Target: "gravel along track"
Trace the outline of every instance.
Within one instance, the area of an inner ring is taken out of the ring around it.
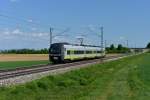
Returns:
[[[35,67],[19,69],[14,70],[10,70],[0,71],[0,83],[1,87],[3,85],[10,85],[19,84],[34,80],[34,79],[38,79],[44,76],[49,75],[51,75],[48,73],[60,73],[68,71],[68,70],[80,68],[85,66],[94,64],[98,63],[102,63],[104,62],[118,59],[129,56],[130,55],[120,55],[118,56],[111,56],[101,59],[88,60],[76,62],[64,64],[52,65],[43,65]]]

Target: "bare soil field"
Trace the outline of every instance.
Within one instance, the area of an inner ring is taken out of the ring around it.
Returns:
[[[49,58],[48,59],[48,54],[0,54],[0,62],[9,61],[35,61],[44,60],[48,60]],[[107,54],[107,56],[116,56],[121,54]]]
[[[35,61],[44,60],[48,60],[48,54],[0,54],[0,62],[7,61]]]

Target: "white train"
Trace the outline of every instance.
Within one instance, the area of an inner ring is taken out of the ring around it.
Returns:
[[[49,50],[49,56],[51,61],[54,62],[60,62],[69,61],[78,60],[90,58],[96,58],[105,57],[105,48],[102,49],[101,47],[95,46],[81,45],[83,46],[78,45],[74,45],[66,43],[55,43],[53,44],[52,44]]]

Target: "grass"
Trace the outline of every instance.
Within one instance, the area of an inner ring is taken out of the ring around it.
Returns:
[[[50,62],[48,61],[45,60],[41,61],[14,61],[4,62],[0,62],[0,70],[5,69],[13,69],[23,67],[29,67],[33,65],[43,64],[47,64]]]
[[[52,76],[50,76],[22,85],[6,87],[1,87],[0,90],[0,100],[149,100],[150,96],[150,77],[149,79],[150,73],[150,63],[149,58],[150,60],[150,54],[146,52],[146,54],[130,57],[115,61],[109,62],[103,64],[99,64],[91,66],[90,67],[74,71],[68,72],[64,74]]]

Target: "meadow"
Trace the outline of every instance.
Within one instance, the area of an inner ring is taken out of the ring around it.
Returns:
[[[49,59],[48,54],[0,54],[0,70],[9,69],[14,69],[24,67],[30,67],[34,65],[44,64],[48,64],[52,62],[49,62]],[[107,54],[107,56],[118,56],[123,54]]]
[[[43,64],[47,64],[49,63],[48,58],[48,54],[0,54],[0,70],[7,69],[12,69],[24,67],[29,67],[35,65]]]
[[[0,100],[149,100],[150,96],[150,60],[149,62],[150,57],[150,53],[146,53],[140,55],[129,57],[122,59],[105,63],[93,65],[86,68],[84,68],[77,70],[71,71],[63,74],[52,76],[48,76],[38,80],[21,85],[6,87],[0,87]]]
[[[10,61],[0,62],[0,70],[13,69],[25,67],[29,67],[33,66],[37,67],[35,65],[47,64],[51,63],[47,60],[40,60],[38,61]]]

